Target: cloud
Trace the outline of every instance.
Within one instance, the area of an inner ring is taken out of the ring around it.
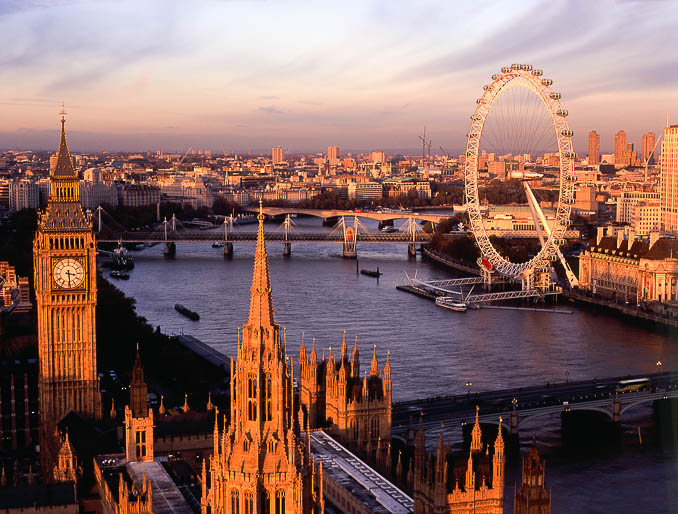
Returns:
[[[277,107],[273,105],[268,105],[270,106],[262,106],[257,109],[259,111],[269,114],[275,114],[277,115],[285,113],[282,110]]]
[[[263,100],[278,100],[281,98],[277,96],[259,96],[258,99]]]

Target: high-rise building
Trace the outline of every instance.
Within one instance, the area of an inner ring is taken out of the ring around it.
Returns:
[[[651,154],[655,148],[655,142],[656,140],[654,132],[649,132],[644,134],[642,138],[642,162],[644,165],[647,160],[648,164],[653,164],[655,160],[654,155],[655,154]]]
[[[13,211],[18,211],[24,209],[36,209],[39,205],[39,188],[37,184],[27,179],[17,179],[9,183],[9,209]]]
[[[273,165],[277,165],[283,162],[284,160],[284,151],[282,147],[278,146],[277,146],[272,149],[272,163]]]
[[[596,165],[600,164],[600,135],[594,130],[589,133],[588,156],[588,165]]]
[[[330,146],[328,147],[327,156],[328,160],[336,159],[337,161],[340,157],[340,147],[338,146]]]
[[[675,124],[665,129],[664,137],[662,143],[660,188],[661,206],[661,217],[662,229],[667,232],[678,233],[678,124]]]
[[[34,266],[38,327],[40,416],[40,449],[43,473],[48,480],[56,478],[54,470],[59,451],[68,444],[68,438],[61,439],[57,433],[57,424],[72,411],[85,419],[96,420],[101,417],[101,402],[97,372],[95,318],[97,294],[96,281],[96,246],[90,221],[86,218],[80,204],[78,178],[67,146],[64,113],[62,109],[60,145],[55,166],[50,175],[49,198],[46,210],[40,214],[34,241]]]
[[[615,136],[614,145],[615,165],[621,166],[625,165],[627,147],[626,149],[626,133],[624,130],[620,130]]]
[[[209,461],[209,473],[203,463],[201,509],[203,514],[208,512],[292,514],[325,512],[322,494],[322,466],[317,471],[310,455],[310,436],[306,448],[300,442],[300,434],[293,428],[295,419],[292,363],[286,353],[286,341],[281,335],[280,326],[275,322],[263,224],[264,216],[260,207],[259,222],[248,322],[242,328],[242,344],[238,336],[237,359],[235,365],[231,359],[231,408],[230,425],[221,433],[215,423],[214,452]]]

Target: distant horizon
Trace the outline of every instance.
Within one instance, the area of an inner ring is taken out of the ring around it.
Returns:
[[[165,153],[184,153],[190,150],[200,150],[218,154],[233,154],[244,155],[249,153],[259,155],[271,154],[273,146],[281,146],[284,150],[284,155],[327,153],[328,146],[339,146],[343,158],[349,153],[355,154],[382,151],[389,155],[400,154],[414,156],[421,156],[421,146],[397,147],[344,147],[338,142],[332,142],[322,146],[318,145],[313,148],[292,148],[279,144],[273,144],[269,147],[256,144],[248,148],[210,147],[195,135],[175,135],[171,138],[159,135],[151,135],[163,139],[175,139],[184,137],[188,140],[196,142],[182,147],[177,143],[174,148],[159,146],[137,146],[133,148],[125,147],[120,143],[107,145],[97,141],[133,137],[135,134],[103,134],[69,131],[68,124],[66,129],[69,148],[73,153],[153,153],[159,150]],[[0,152],[21,151],[57,153],[58,147],[60,128],[53,131],[30,132],[38,142],[34,147],[22,146],[18,143],[12,146],[1,146]],[[640,152],[643,134],[654,132],[657,138],[662,135],[665,127],[642,132],[635,136],[627,131],[627,143],[634,143],[634,151]],[[614,133],[607,138],[597,130],[601,138],[601,154],[614,154]],[[465,147],[457,149],[444,148],[447,152],[431,150],[431,155],[456,157],[467,151]],[[575,145],[575,151],[579,157],[585,157],[588,153],[588,130],[585,135],[586,144]],[[21,133],[14,135],[0,132],[0,144],[4,145],[15,138],[24,139]],[[609,139],[609,149],[604,149],[605,139]],[[207,136],[208,140],[216,136]],[[82,143],[88,140],[89,144]]]

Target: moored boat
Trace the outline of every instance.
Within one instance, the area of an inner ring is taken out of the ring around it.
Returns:
[[[458,312],[464,312],[468,309],[468,305],[463,302],[455,302],[447,300],[443,297],[440,297],[435,300],[435,304],[440,307]]]
[[[200,318],[199,314],[176,302],[175,306],[175,310],[176,310],[183,315],[194,321],[198,321]]]
[[[115,270],[117,271],[113,271],[110,273],[110,277],[117,279],[129,280],[130,276],[129,274],[123,271]]]
[[[383,274],[380,272],[378,266],[376,270],[372,270],[362,269],[360,272],[361,274],[372,277],[376,277],[377,278]]]

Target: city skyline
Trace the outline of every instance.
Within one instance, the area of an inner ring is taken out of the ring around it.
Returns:
[[[0,87],[6,123],[0,136],[2,149],[51,149],[54,144],[53,117],[61,100],[66,102],[75,151],[108,151],[181,150],[190,147],[232,152],[263,152],[279,145],[287,152],[323,151],[332,144],[351,151],[383,150],[417,153],[417,137],[425,124],[433,142],[452,154],[462,151],[475,101],[492,74],[513,62],[527,62],[544,70],[569,110],[576,151],[585,155],[590,129],[601,134],[601,153],[611,152],[615,133],[623,129],[639,149],[644,132],[660,132],[672,107],[672,85],[678,69],[666,41],[677,14],[668,2],[609,2],[592,5],[581,2],[553,5],[538,1],[514,6],[493,3],[480,10],[457,4],[441,7],[434,4],[407,5],[376,2],[333,7],[255,2],[202,2],[194,6],[149,2],[136,7],[127,2],[94,6],[81,2],[8,2],[0,10],[6,79]],[[541,28],[519,33],[517,23]],[[63,30],[87,22],[88,30]]]

